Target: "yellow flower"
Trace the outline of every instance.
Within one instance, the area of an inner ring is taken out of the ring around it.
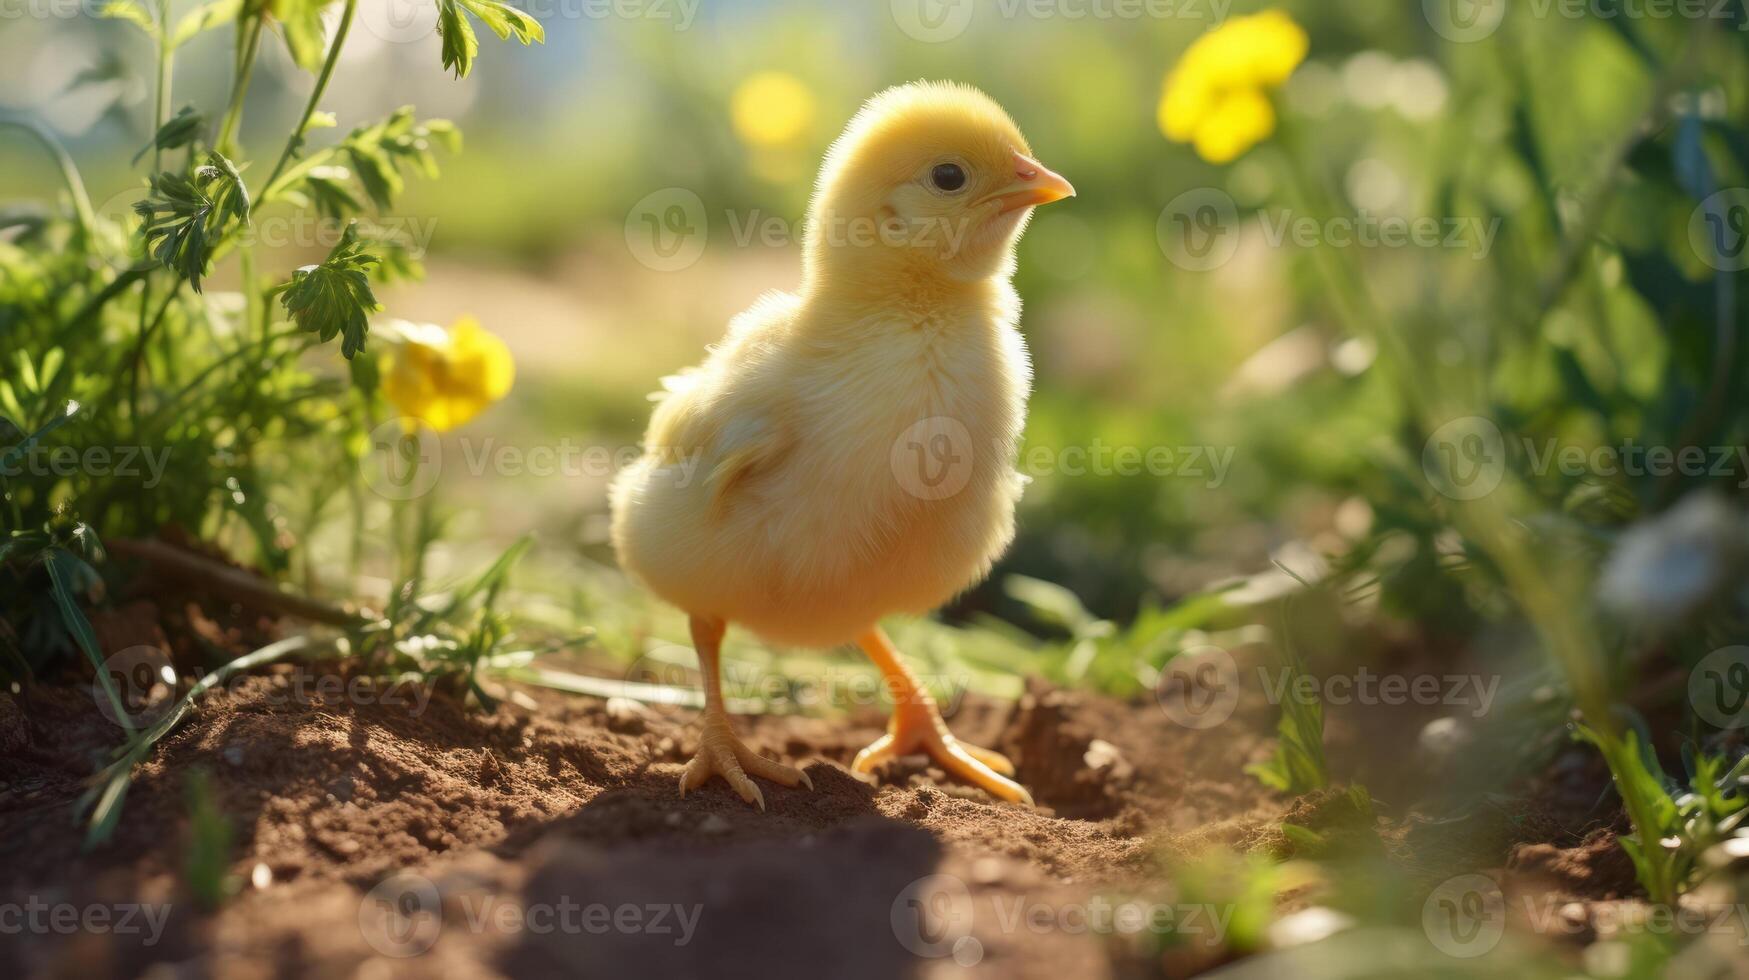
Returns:
[[[439,433],[464,424],[509,392],[514,378],[514,361],[503,340],[483,329],[473,317],[463,317],[447,331],[434,325],[401,323],[394,329],[400,339],[386,359],[383,389],[386,396],[405,418],[421,421]]]
[[[1158,125],[1169,140],[1194,144],[1199,155],[1213,163],[1228,163],[1274,132],[1275,112],[1265,93],[1285,81],[1308,53],[1309,41],[1305,31],[1283,11],[1273,10],[1234,19],[1197,39],[1167,76],[1158,109]]]
[[[778,146],[792,142],[804,134],[813,117],[814,101],[808,89],[794,76],[779,71],[761,71],[747,78],[736,88],[731,100],[731,115],[734,128],[743,141],[754,146]]]

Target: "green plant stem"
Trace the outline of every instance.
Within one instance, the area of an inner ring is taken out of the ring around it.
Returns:
[[[165,124],[171,91],[173,50],[172,37],[173,26],[170,19],[170,0],[159,0],[158,9],[159,36],[158,71],[154,107],[152,166],[152,173],[156,175],[161,169],[162,150],[157,143],[156,136]]]
[[[1352,259],[1344,260],[1350,250],[1338,250],[1326,242],[1309,249],[1316,268],[1330,288],[1332,303],[1350,335],[1373,339],[1388,364],[1393,364],[1398,386],[1412,406],[1418,403],[1420,388],[1412,382],[1415,365],[1408,347],[1389,318],[1385,316],[1367,288],[1365,276]],[[1295,127],[1285,119],[1279,127],[1275,158],[1292,199],[1311,217],[1323,222],[1336,215],[1335,200],[1321,179],[1306,172],[1302,162],[1307,153]]]
[[[1626,757],[1621,736],[1612,732],[1599,731],[1596,743],[1605,760],[1638,838],[1645,865],[1652,880],[1640,882],[1646,888],[1650,901],[1656,906],[1674,906],[1678,898],[1679,884],[1672,876],[1672,866],[1669,855],[1665,852],[1658,831],[1659,824],[1653,812],[1651,803],[1638,790],[1638,782],[1618,775],[1627,772],[1630,766],[1640,764]]]
[[[139,386],[146,348],[151,337],[163,322],[168,310],[180,291],[180,282],[174,284],[159,306],[156,313],[148,323],[142,315],[141,328],[137,336],[130,361],[128,378],[129,392],[128,398],[129,418],[137,437],[141,434],[139,426]],[[147,288],[151,285],[148,279]]]
[[[346,1],[325,61],[301,116],[263,187],[263,197],[271,189],[296,150],[303,142],[305,130],[314,114],[332,76],[356,9],[356,0]]]
[[[170,17],[169,0],[159,0],[158,7],[159,42],[157,63],[158,69],[152,128],[153,139],[151,176],[154,180],[162,168],[162,149],[158,144],[156,136],[165,124],[171,86],[173,49],[171,35],[173,28]],[[138,317],[138,336],[142,345],[147,329],[147,319],[153,285],[149,276],[145,279],[141,292]],[[131,396],[129,405],[133,410],[129,421],[137,425],[137,405]]]
[[[246,26],[239,25],[239,37],[234,80],[228,106],[215,145],[216,151],[228,157],[234,156],[236,149],[236,136],[259,47],[260,37],[263,29],[264,15],[259,14],[250,19]]]
[[[244,336],[248,336],[259,320],[260,324],[260,336],[265,336],[268,329],[267,318],[264,314],[265,309],[260,291],[256,287],[257,280],[254,248],[251,242],[247,241],[239,247],[241,291],[244,299],[243,323],[245,328]]]
[[[24,118],[0,119],[0,126],[9,126],[20,129],[34,137],[49,153],[55,162],[69,191],[80,230],[86,241],[93,241],[96,222],[90,199],[80,174],[69,153],[56,137],[44,126],[36,121]]]
[[[196,391],[199,387],[212,373],[246,355],[263,351],[277,341],[297,336],[303,332],[298,328],[292,327],[279,333],[268,335],[255,342],[247,343],[205,367],[155,411],[151,419],[153,428],[171,412],[180,408],[183,400]],[[310,347],[320,342],[312,338],[300,347],[287,351],[284,356],[289,360],[294,360]]]

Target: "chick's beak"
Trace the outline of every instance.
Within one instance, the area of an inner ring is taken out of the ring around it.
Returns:
[[[1075,190],[1068,180],[1027,155],[1015,151],[1013,158],[1015,181],[987,199],[1000,202],[1000,212],[1004,213],[1035,205],[1041,205],[1075,196]]]

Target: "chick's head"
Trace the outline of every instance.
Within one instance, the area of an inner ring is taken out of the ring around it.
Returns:
[[[966,282],[1009,272],[1014,246],[1034,206],[1074,196],[1069,182],[1037,161],[1014,121],[995,101],[972,87],[953,83],[921,82],[891,88],[868,100],[827,153],[810,208],[806,254],[812,277],[866,279],[883,275],[938,276]]]

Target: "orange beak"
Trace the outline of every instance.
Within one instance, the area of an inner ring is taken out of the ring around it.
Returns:
[[[1013,155],[1015,180],[1002,190],[984,199],[1000,202],[999,214],[1031,206],[1046,204],[1074,196],[1076,191],[1066,179],[1032,158],[1016,151]]]

